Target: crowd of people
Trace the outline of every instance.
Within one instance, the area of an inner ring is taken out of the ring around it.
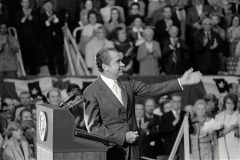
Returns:
[[[190,148],[191,159],[202,159],[207,160],[220,159],[237,159],[240,155],[239,124],[240,126],[240,109],[238,85],[234,83],[227,94],[221,95],[207,94],[201,99],[196,100],[194,105],[181,106],[182,95],[178,93],[174,93],[170,95],[165,95],[157,98],[153,97],[146,98],[144,101],[138,100],[135,105],[135,115],[138,128],[140,156],[152,158],[156,158],[160,156],[170,155],[181,126],[185,115],[187,114],[189,118]],[[25,160],[26,156],[30,159],[36,159],[36,109],[37,105],[45,103],[58,107],[62,101],[60,89],[53,88],[49,90],[46,97],[31,97],[30,93],[26,91],[20,93],[20,102],[14,99],[9,98],[1,99],[0,108],[0,138],[1,150],[0,159],[7,160]],[[74,103],[78,105],[70,110],[75,119],[74,124],[76,128],[86,130],[83,111],[83,104]],[[214,119],[222,125],[219,130],[208,132],[203,131],[204,125],[212,119]],[[74,84],[70,84],[67,89],[67,94],[70,95],[73,93],[77,96],[82,96],[82,92],[78,85]],[[184,153],[182,140],[176,155],[182,160]],[[19,150],[22,146],[23,150]]]
[[[78,2],[81,7],[77,14],[79,18],[68,20],[67,12],[63,13],[55,9],[56,5],[50,0],[39,1],[29,0],[21,0],[18,11],[8,10],[9,3],[3,0],[0,0],[0,20],[1,24],[0,47],[0,65],[1,76],[15,78],[17,69],[16,62],[16,52],[21,51],[24,65],[27,75],[34,75],[39,74],[39,65],[47,64],[50,75],[65,75],[67,70],[63,50],[63,33],[62,29],[66,23],[73,24],[80,24],[83,28],[76,40],[77,41],[79,50],[83,56],[87,67],[92,75],[100,75],[96,69],[94,61],[95,56],[98,50],[104,47],[114,47],[122,52],[123,60],[125,65],[124,71],[129,74],[138,74],[144,76],[155,76],[161,74],[181,74],[189,67],[199,70],[204,74],[210,74],[227,73],[234,74],[236,70],[235,63],[238,59],[240,52],[240,47],[239,39],[240,35],[239,18],[239,4],[228,0],[182,0],[178,1],[164,0],[152,0],[126,1],[109,0],[101,1],[87,0]],[[12,35],[7,32],[8,27],[15,27],[17,31],[18,41]],[[41,59],[45,56],[45,61]],[[75,29],[77,26],[72,25]]]

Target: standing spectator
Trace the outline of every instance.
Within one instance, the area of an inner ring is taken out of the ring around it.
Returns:
[[[36,160],[30,154],[30,148],[28,143],[22,138],[23,134],[22,127],[18,122],[13,122],[9,124],[7,129],[6,131],[6,135],[9,139],[7,142],[5,149],[4,147],[3,156],[3,160],[10,160],[8,159],[15,160],[25,160],[27,159],[32,160]]]
[[[65,74],[64,64],[63,51],[63,34],[61,28],[63,25],[63,21],[61,17],[59,16],[57,12],[53,11],[53,2],[50,0],[44,0],[43,5],[44,13],[41,14],[40,19],[40,23],[41,29],[40,31],[42,40],[42,44],[46,53],[48,61],[48,67],[51,75],[56,75],[57,73],[61,75]],[[57,72],[56,69],[56,65],[57,67]]]
[[[184,40],[178,38],[178,34],[179,30],[176,26],[171,26],[168,32],[169,32],[170,38],[166,39],[163,46],[163,56],[162,60],[163,64],[162,63],[163,69],[163,71],[167,74],[182,74],[189,66],[189,49]]]
[[[164,146],[165,155],[170,155],[171,152],[176,139],[181,126],[186,112],[182,110],[181,109],[181,103],[182,97],[178,94],[173,94],[171,98],[172,103],[172,107],[171,111],[168,112],[163,114],[162,118],[162,122],[161,131],[163,135],[165,141],[164,142],[165,145]],[[178,155],[182,152],[177,152],[176,156],[180,156]],[[181,148],[181,147],[182,146],[178,147]],[[179,157],[180,159],[182,158],[180,157]]]
[[[218,101],[217,97],[213,94],[206,94],[204,98],[205,101],[207,105],[206,113],[208,117],[213,118],[215,117],[218,111]]]
[[[105,0],[107,4],[107,6],[104,6],[106,7],[100,9],[100,12],[102,16],[104,23],[105,24],[109,22],[111,15],[111,9],[113,8],[117,8],[120,12],[120,16],[124,23],[125,21],[124,11],[122,7],[118,6],[115,5],[115,0]]]
[[[218,149],[217,147],[218,153],[218,158],[221,159],[238,159],[240,156],[240,143],[238,135],[238,131],[239,129],[238,127],[240,123],[240,119],[239,114],[236,110],[237,108],[238,99],[237,95],[233,94],[227,94],[224,98],[224,111],[216,115],[215,120],[216,118],[216,121],[222,124],[222,129],[217,133],[218,143]]]
[[[155,26],[157,21],[162,20],[164,18],[163,13],[163,9],[167,4],[167,0],[160,0],[159,3],[160,3],[160,7],[154,11],[153,12],[150,18],[151,22],[152,25]]]
[[[1,23],[0,26],[0,82],[5,78],[16,78],[17,76],[16,71],[17,73],[17,58],[16,54],[19,50],[19,44],[17,40],[15,38],[8,34],[8,28],[6,23]]]
[[[226,29],[230,27],[232,22],[233,13],[231,9],[231,3],[230,5],[229,0],[223,0],[221,1],[222,11],[223,16],[222,21],[222,25],[224,29]]]
[[[142,35],[144,27],[144,21],[142,17],[143,16],[137,15],[134,18],[133,24],[130,28],[129,27],[127,32],[130,39],[133,43],[136,48],[144,42],[143,36]]]
[[[129,12],[128,17],[126,20],[126,24],[127,26],[131,26],[134,20],[134,18],[136,15],[140,15],[140,4],[138,2],[135,2],[131,3],[131,4],[129,8]]]
[[[163,8],[163,14],[164,18],[161,20],[157,21],[155,26],[156,30],[156,38],[160,44],[161,48],[163,48],[164,42],[165,40],[169,39],[169,34],[168,32],[171,26],[173,26],[173,25],[178,27],[179,28],[180,28],[180,24],[178,20],[179,19],[174,18],[172,14],[172,7],[168,5]]]
[[[50,90],[49,90],[47,94],[47,99],[49,103],[50,104],[56,107],[60,107],[59,106],[61,102],[61,94],[59,89],[55,88],[54,88]]]
[[[233,83],[235,82],[229,84],[229,93],[230,93],[238,95],[239,89],[239,84],[237,83]]]
[[[12,120],[13,119],[15,115],[15,111],[17,109],[15,108],[13,99],[9,98],[5,98],[3,101],[6,105],[6,107],[7,105],[6,110],[10,111],[11,115]],[[3,108],[1,109],[4,109],[4,105]]]
[[[23,58],[24,68],[26,71],[27,75],[36,75],[37,73],[37,60],[36,55],[37,49],[36,51],[37,45],[37,37],[38,27],[37,29],[38,23],[38,18],[35,12],[30,7],[30,0],[21,0],[21,3],[22,9],[17,12],[16,15],[16,26],[18,33],[19,40]]]
[[[195,46],[197,55],[197,66],[200,71],[204,74],[217,74],[219,69],[219,59],[217,58],[219,53],[222,51],[222,42],[220,37],[216,32],[212,31],[211,26],[211,20],[208,18],[204,18],[202,23],[203,29],[204,30],[201,30],[195,38],[196,40]]]
[[[156,158],[159,155],[163,155],[164,152],[163,147],[163,143],[161,139],[161,135],[159,135],[160,121],[160,117],[157,115],[153,114],[153,112],[156,106],[156,103],[154,99],[152,98],[147,98],[145,101],[144,106],[145,112],[144,121],[141,125],[141,132],[144,131],[142,135],[142,139],[143,155],[144,156],[152,158]]]
[[[89,41],[93,40],[92,39],[95,35],[98,27],[102,25],[102,24],[99,23],[98,13],[96,11],[92,10],[91,9],[88,13],[87,17],[88,23],[86,24],[85,25],[81,33],[81,36],[79,44],[79,49],[83,52],[81,53],[86,54],[85,51],[86,53],[86,45]]]
[[[202,129],[206,122],[210,121],[210,120],[209,116],[208,118],[206,112],[207,108],[205,103],[200,103],[196,105],[196,118],[192,120],[192,122],[194,129],[194,133],[190,134],[191,144],[191,159],[195,160],[199,159],[200,160],[213,160],[213,146],[212,146],[214,138],[213,133],[207,133],[203,131],[202,130]]]
[[[227,30],[227,39],[229,43],[230,55],[231,56],[235,56],[236,46],[240,39],[240,17],[238,15],[234,15],[232,18],[231,28],[230,26]]]
[[[107,32],[105,27],[103,26],[101,26],[97,28],[96,35],[88,44],[87,42],[86,49],[85,57],[87,66],[90,71],[91,75],[99,75],[99,71],[98,71],[97,67],[94,62],[95,62],[95,57],[97,52],[101,49],[105,47],[112,47],[114,46],[113,42],[108,40],[106,37]]]
[[[20,97],[21,107],[17,108],[15,114],[15,119],[16,121],[20,121],[20,112],[25,108],[31,109],[30,108],[31,96],[29,92],[28,91],[24,91],[20,93]]]
[[[3,0],[0,0],[0,24],[5,22],[6,24],[8,21],[8,19],[9,15],[7,6],[4,4],[3,5]]]
[[[133,67],[134,69],[133,62],[133,46],[132,41],[131,43],[127,37],[126,29],[121,27],[117,27],[114,31],[114,46],[117,50],[123,54],[123,58],[122,61],[125,65],[123,69],[124,72],[130,75],[133,74]]]
[[[223,43],[224,47],[222,47],[223,50],[218,54],[219,64],[219,68],[221,71],[225,70],[225,61],[224,56],[228,55],[228,45],[226,39],[226,34],[224,29],[219,26],[220,24],[220,19],[219,15],[215,14],[213,14],[211,15],[212,27],[213,31],[214,31],[219,34],[220,37]]]
[[[158,42],[154,40],[153,39],[154,35],[154,31],[150,28],[146,28],[143,32],[143,37],[144,35],[145,42],[139,46],[137,55],[137,59],[139,62],[140,71],[139,69],[139,75],[144,76],[155,76],[159,75],[159,68],[158,59],[161,58],[161,50]]]
[[[189,41],[192,42],[191,40],[194,39],[199,30],[202,29],[201,23],[203,19],[209,16],[209,15],[212,11],[211,7],[207,5],[204,5],[202,1],[200,0],[192,0],[192,2],[193,6],[188,9],[187,14],[187,24],[190,30],[190,32],[189,33],[192,39]]]
[[[122,27],[124,28],[126,27],[122,20],[120,16],[120,11],[116,8],[112,8],[111,10],[111,14],[110,19],[108,23],[105,23],[105,25],[108,31],[110,38],[112,35],[112,31],[118,27]]]
[[[84,6],[86,7],[80,11],[80,21],[82,22],[83,26],[87,25],[89,23],[89,19],[88,16],[89,18],[88,14],[89,16],[89,11],[93,9],[93,1],[91,0],[86,0]]]

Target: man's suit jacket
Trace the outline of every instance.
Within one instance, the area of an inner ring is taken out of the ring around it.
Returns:
[[[23,149],[21,149],[19,144],[18,144],[17,140],[16,140],[12,138],[11,137],[7,143],[7,145],[3,152],[3,160],[29,160],[30,158],[30,152],[28,143],[24,140],[21,140],[20,145],[21,143],[22,148]]]
[[[192,27],[193,24],[197,22],[200,22],[201,18],[199,16],[197,12],[196,6],[192,6],[192,7],[188,9],[187,14],[187,24]],[[212,11],[211,7],[207,5],[203,5],[202,8],[202,14],[203,12],[206,16],[210,16],[209,15]]]
[[[175,126],[172,124],[175,119],[175,117],[172,111],[169,112],[165,113],[164,113],[162,117],[161,129],[160,129],[162,134],[165,141],[164,142],[164,149],[165,155],[170,155],[171,152],[173,147],[178,134],[184,118],[185,113],[186,113],[185,111],[181,111],[180,114],[180,119],[178,123]]]
[[[197,58],[197,62],[198,62],[197,66],[200,71],[204,74],[217,74],[217,72],[219,68],[218,54],[222,51],[222,41],[220,37],[216,32],[212,31],[211,30],[211,35],[210,39],[206,45],[204,47],[204,40],[205,34],[203,30],[201,30],[198,34],[196,38],[195,49],[196,47]],[[215,49],[211,49],[210,47],[213,46],[214,42],[214,38],[215,40],[216,38],[218,45]]]
[[[110,89],[100,77],[87,88],[84,93],[84,96],[86,100],[85,106],[85,110],[84,115],[86,127],[89,132],[96,134],[105,138],[110,141],[114,142],[119,146],[121,146],[121,151],[116,153],[118,155],[117,158],[121,159],[126,159],[130,158],[133,160],[139,160],[138,143],[129,144],[125,142],[126,136],[126,132],[131,131],[137,131],[137,127],[135,115],[135,95],[142,96],[157,96],[162,95],[181,90],[181,88],[177,79],[166,82],[154,84],[147,84],[131,79],[126,75],[121,76],[117,79],[122,92],[122,96],[124,105],[122,105],[115,96]]]
[[[46,26],[45,22],[47,21],[48,17],[48,16],[45,12],[40,15],[40,37],[44,47],[50,47],[50,48],[54,45],[56,47],[61,46],[63,43],[63,35],[61,27],[63,26],[63,21],[61,17],[59,16],[57,12],[53,12],[53,14],[54,14],[58,17],[59,21],[58,23],[53,23],[51,20],[50,25],[51,26]]]
[[[160,43],[161,47],[162,48],[163,48],[163,44],[165,40],[166,40],[170,37],[168,31],[166,30],[167,26],[165,21],[164,19],[160,19],[162,20],[157,21],[155,26],[156,32],[156,38],[159,43]],[[179,31],[178,36],[182,35],[181,34],[180,23],[176,16],[173,16],[172,21],[173,21],[173,25],[177,27],[178,27]]]
[[[179,39],[179,46],[180,47],[176,46],[176,50],[171,49],[170,45],[172,45],[171,42],[170,38],[164,42],[162,58],[163,64],[163,70],[164,70],[166,74],[183,74],[186,69],[187,71],[189,60],[189,48],[183,40]],[[174,53],[175,51],[176,57],[176,63],[174,63],[173,59]]]

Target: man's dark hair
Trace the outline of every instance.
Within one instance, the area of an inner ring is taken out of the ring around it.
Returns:
[[[138,2],[134,2],[130,5],[130,9],[132,9],[133,6],[138,6],[138,11],[140,8],[140,4]]]
[[[69,84],[67,87],[67,93],[68,93],[74,90],[75,89],[79,89],[77,90],[81,93],[82,92],[80,88],[77,84]]]
[[[96,64],[98,68],[99,71],[102,72],[105,70],[102,68],[102,64],[104,64],[109,65],[111,60],[109,55],[109,51],[118,52],[115,48],[111,48],[111,47],[109,48],[102,48],[101,51],[100,49],[96,55]]]
[[[171,5],[167,5],[163,7],[162,11],[165,11],[163,10],[167,8],[171,9],[172,12],[173,8]]]
[[[44,0],[42,4],[43,5],[49,2],[53,4],[53,1],[51,0]]]
[[[235,94],[230,93],[228,94],[224,97],[223,104],[223,109],[226,109],[226,103],[229,98],[233,103],[234,105],[234,109],[232,110],[236,111],[238,102],[238,96]]]

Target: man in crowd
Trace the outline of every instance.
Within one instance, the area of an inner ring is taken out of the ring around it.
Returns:
[[[172,107],[171,111],[164,114],[163,114],[162,118],[162,122],[161,131],[163,135],[164,140],[164,154],[169,156],[172,150],[176,139],[181,126],[186,112],[182,110],[181,109],[181,104],[182,96],[176,93],[171,96],[172,106]],[[178,157],[179,155],[179,159],[183,158],[181,154],[183,152],[179,151],[176,155]],[[179,148],[181,148],[180,146]]]
[[[47,99],[49,103],[50,104],[56,107],[60,107],[59,106],[61,102],[61,94],[59,89],[55,88],[54,88],[50,90],[49,90],[47,94]]]
[[[43,8],[44,12],[41,14],[40,19],[40,35],[42,42],[43,47],[48,59],[48,68],[50,72],[51,75],[56,75],[57,73],[60,75],[64,75],[65,73],[64,63],[63,50],[63,35],[61,27],[64,25],[62,18],[59,16],[57,12],[53,11],[53,2],[50,0],[45,0],[43,3]],[[57,67],[57,72],[56,69],[56,65]]]
[[[84,96],[86,100],[84,115],[86,127],[89,132],[100,136],[116,144],[108,150],[107,157],[108,159],[123,160],[138,160],[139,156],[137,139],[139,136],[137,130],[137,126],[134,107],[135,103],[135,96],[158,96],[182,90],[182,85],[191,85],[200,82],[202,76],[200,72],[193,72],[193,69],[187,70],[181,78],[162,83],[152,84],[148,84],[132,79],[126,75],[123,75],[123,69],[124,65],[121,61],[121,54],[113,48],[102,48],[96,55],[96,64],[101,74],[101,76],[86,89],[84,93]]]

